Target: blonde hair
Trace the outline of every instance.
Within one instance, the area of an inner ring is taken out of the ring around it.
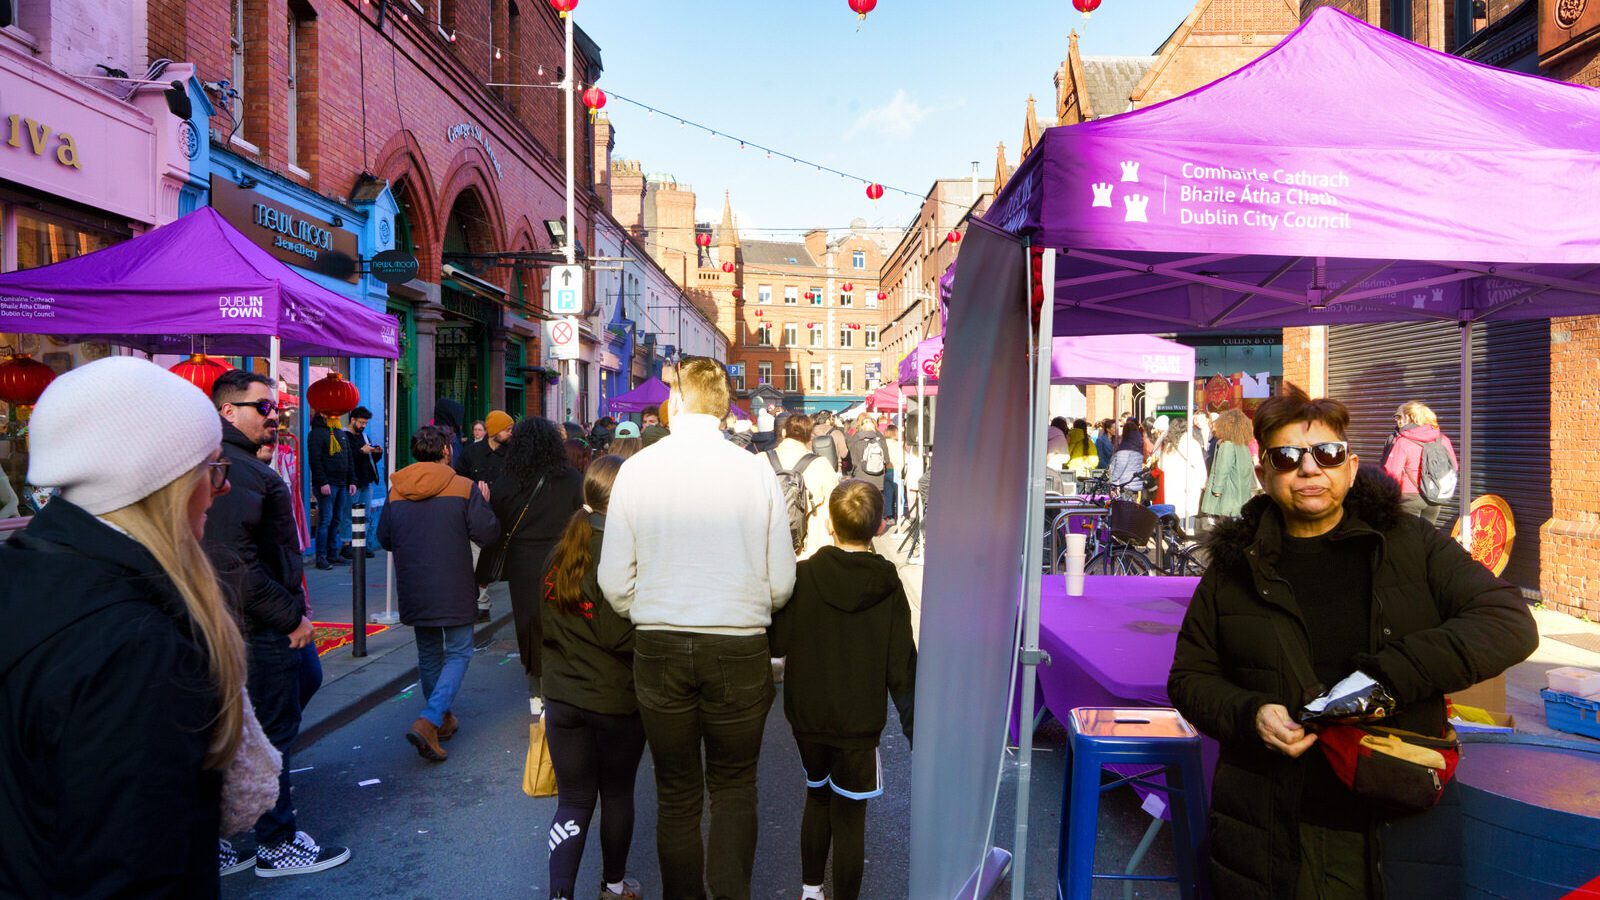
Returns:
[[[872,424],[875,430],[878,424],[876,419],[869,413],[863,412],[855,419],[854,427],[859,429],[868,424]]]
[[[883,512],[883,498],[881,492],[873,485],[865,481],[856,479],[846,479],[835,488],[828,501],[828,509],[835,536],[840,540],[855,543],[869,543],[878,534]]]
[[[225,601],[212,563],[191,530],[187,509],[194,489],[210,476],[204,465],[134,503],[103,516],[126,532],[152,555],[178,591],[208,657],[211,678],[220,705],[204,764],[209,769],[225,769],[243,738],[242,694],[246,676],[244,643],[237,624]]]
[[[1396,412],[1396,417],[1413,422],[1419,425],[1437,427],[1438,423],[1437,415],[1427,406],[1419,401],[1408,401],[1400,406]]]
[[[672,389],[683,398],[685,412],[711,415],[721,419],[728,415],[731,402],[731,393],[726,372],[714,359],[693,356],[680,364]]]

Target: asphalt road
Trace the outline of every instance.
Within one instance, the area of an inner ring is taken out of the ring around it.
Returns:
[[[403,736],[423,704],[415,692],[402,692],[296,757],[295,792],[300,827],[324,844],[347,844],[354,852],[351,861],[326,873],[264,880],[245,872],[223,880],[223,897],[548,897],[547,830],[555,810],[555,798],[530,799],[520,789],[530,719],[513,640],[496,640],[476,655],[454,710],[463,723],[442,765],[423,761]],[[769,716],[759,775],[761,828],[752,897],[792,899],[800,894],[799,829],[804,783],[793,739],[782,713],[781,693]],[[886,793],[869,804],[865,898],[905,898],[910,814],[910,754],[893,714],[882,746]],[[1053,897],[1062,762],[1059,726],[1046,726],[1035,762],[1028,897]],[[642,883],[646,897],[660,898],[660,881],[654,849],[655,793],[648,751],[638,776],[634,846],[628,871]],[[1102,867],[1121,869],[1115,857],[1129,853],[1148,822],[1125,789],[1108,794],[1100,830]],[[598,839],[589,841],[578,883],[581,896],[592,896],[600,881]],[[1009,845],[1015,807],[1008,777],[996,823],[1002,845]],[[1150,865],[1168,866],[1169,845],[1163,832]],[[1139,886],[1136,896],[1176,896],[1165,886]],[[1121,897],[1121,888],[1103,884],[1096,896]]]

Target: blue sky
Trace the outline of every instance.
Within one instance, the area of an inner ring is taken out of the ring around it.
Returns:
[[[996,143],[1003,140],[1014,165],[1029,93],[1038,99],[1041,118],[1054,118],[1053,74],[1066,54],[1069,31],[1078,28],[1084,55],[1143,55],[1152,53],[1192,8],[1194,0],[1106,0],[1086,25],[1068,0],[882,0],[861,27],[843,0],[582,0],[575,19],[603,49],[603,89],[770,148],[914,192],[916,199],[890,191],[876,204],[866,199],[862,185],[748,149],[613,98],[606,108],[617,130],[615,156],[641,160],[649,172],[666,172],[695,187],[701,220],[717,221],[726,188],[746,236],[794,237],[802,227],[843,227],[859,216],[876,225],[904,226],[935,177],[966,177],[976,159],[982,179],[993,173]],[[795,229],[759,235],[757,229]]]

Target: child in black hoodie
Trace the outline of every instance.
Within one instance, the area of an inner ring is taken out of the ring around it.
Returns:
[[[769,636],[775,658],[785,656],[784,705],[806,773],[807,793],[802,822],[802,900],[822,900],[826,864],[832,844],[835,900],[853,900],[859,895],[863,876],[866,800],[882,794],[882,771],[877,748],[887,717],[885,693],[893,697],[908,744],[912,736],[916,652],[912,636],[909,605],[894,564],[873,552],[870,545],[882,522],[883,498],[878,489],[860,479],[843,481],[829,497],[830,531],[836,542],[799,563],[793,599],[775,615]]]

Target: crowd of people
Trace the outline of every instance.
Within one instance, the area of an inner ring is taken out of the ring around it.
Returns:
[[[628,874],[637,769],[650,746],[658,799],[656,846],[666,897],[749,897],[758,832],[756,772],[774,691],[774,657],[784,658],[786,714],[799,749],[807,795],[801,818],[802,897],[821,898],[830,857],[836,898],[858,897],[864,870],[865,803],[883,790],[877,750],[892,699],[910,742],[916,661],[909,605],[895,566],[871,549],[893,515],[887,497],[909,457],[888,424],[865,418],[842,430],[825,415],[783,414],[770,436],[728,426],[730,386],[716,361],[690,358],[673,367],[670,400],[637,423],[602,421],[593,430],[495,411],[465,432],[461,407],[442,400],[433,421],[408,436],[412,463],[393,474],[374,536],[394,557],[401,621],[415,632],[423,707],[405,736],[423,759],[441,764],[463,724],[452,708],[470,665],[485,587],[507,581],[532,715],[542,719],[559,792],[548,836],[551,897],[572,897],[588,830],[599,807],[603,898],[640,896]],[[0,830],[0,894],[217,896],[220,877],[244,871],[271,878],[321,872],[350,860],[349,848],[320,845],[300,828],[291,798],[291,753],[304,707],[321,682],[291,491],[265,458],[277,434],[278,399],[268,378],[238,369],[219,378],[209,399],[181,378],[139,358],[115,357],[80,367],[53,382],[34,411],[30,480],[57,492],[25,530],[0,547],[0,720]],[[317,517],[314,566],[348,559],[340,525],[347,506],[378,483],[383,450],[366,439],[367,411],[357,408],[348,423],[320,417],[308,444]],[[96,430],[116,427],[119,466],[104,466]],[[137,405],[149,412],[139,429],[111,425],[117,412]],[[700,837],[709,794],[709,841]]]

